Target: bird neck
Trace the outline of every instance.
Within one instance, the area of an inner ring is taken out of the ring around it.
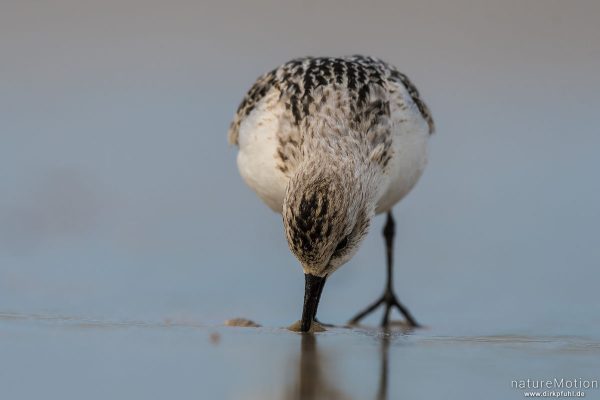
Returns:
[[[358,131],[354,128],[347,125],[332,117],[321,116],[309,119],[305,125],[306,132],[302,146],[302,157],[307,164],[313,163],[329,167],[342,166],[347,170],[351,170],[369,179],[373,176],[382,176],[389,157],[389,142],[384,140],[373,140],[363,132]]]
[[[377,201],[383,177],[383,170],[378,164],[364,159],[349,148],[344,151],[335,152],[330,149],[327,151],[316,151],[309,154],[309,156],[302,161],[298,169],[305,182],[315,179],[320,180],[318,177],[322,177],[331,184],[345,188],[351,194],[363,198],[367,203],[372,203],[374,209],[376,199]],[[305,178],[310,175],[312,178]]]

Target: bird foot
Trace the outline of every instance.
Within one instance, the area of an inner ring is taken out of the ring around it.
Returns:
[[[322,326],[326,327],[330,327],[331,328],[336,326],[333,324],[328,323],[324,323],[319,320],[316,318],[315,317],[314,322],[315,322]]]
[[[412,328],[416,328],[421,326],[416,321],[407,308],[401,304],[392,290],[386,290],[382,296],[362,311],[357,314],[349,321],[349,325],[354,325],[358,324],[360,320],[377,309],[380,305],[384,305],[384,312],[381,324],[382,327],[388,327],[390,324],[389,316],[392,308],[396,307],[406,320],[407,325]]]

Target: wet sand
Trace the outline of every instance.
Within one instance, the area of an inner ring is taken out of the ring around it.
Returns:
[[[492,335],[482,336],[454,336],[428,328],[410,332],[400,329],[384,331],[374,327],[332,328],[318,334],[296,334],[283,327],[242,327],[210,326],[188,321],[116,321],[57,315],[5,313],[0,313],[0,349],[2,369],[0,376],[3,398],[18,399],[40,398],[51,399],[85,398],[90,399],[122,398],[277,399],[423,399],[456,398],[518,399],[523,397],[522,390],[511,388],[511,380],[544,377],[587,377],[600,370],[600,341],[585,337],[565,336]],[[600,398],[600,391],[589,389],[586,398]]]

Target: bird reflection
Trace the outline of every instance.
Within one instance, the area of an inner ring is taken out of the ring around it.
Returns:
[[[336,385],[336,381],[330,377],[331,368],[333,364],[329,364],[325,356],[319,352],[317,341],[317,335],[309,334],[303,334],[301,338],[301,348],[296,378],[294,384],[289,388],[286,399],[292,400],[321,400],[325,399],[332,400],[351,399],[352,397],[345,393]],[[376,336],[380,344],[380,364],[378,386],[374,398],[378,400],[388,400],[389,352],[390,343],[394,335],[390,330],[386,329]]]
[[[343,393],[340,389],[336,387],[326,371],[329,371],[328,364],[326,357],[319,353],[317,343],[316,335],[310,334],[301,334],[301,349],[298,364],[298,370],[296,380],[285,398],[291,400],[316,400],[329,399],[334,400],[351,399],[351,397]]]
[[[391,333],[386,327],[380,337],[381,344],[380,355],[381,360],[380,369],[380,374],[379,385],[376,400],[388,400],[388,367],[389,363],[388,359],[390,342],[391,338]]]

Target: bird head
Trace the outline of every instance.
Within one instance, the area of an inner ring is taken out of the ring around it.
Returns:
[[[301,328],[304,332],[308,330],[316,314],[319,299],[326,277],[348,261],[356,252],[367,233],[375,208],[376,174],[370,172],[368,168],[360,169],[361,164],[344,157],[315,157],[302,163],[289,181],[283,203],[283,222],[289,247],[301,264],[306,278],[304,306]]]

